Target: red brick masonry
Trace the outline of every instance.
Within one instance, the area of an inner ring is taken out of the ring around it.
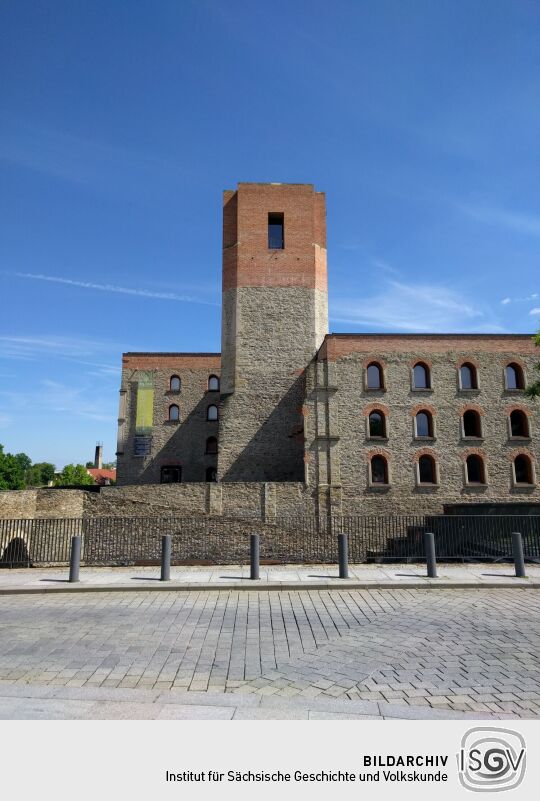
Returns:
[[[192,369],[219,370],[221,366],[221,357],[219,353],[142,353],[131,352],[123,354],[122,359],[122,364],[123,368],[140,369],[181,369],[179,368]]]
[[[318,355],[319,360],[335,361],[354,353],[370,352],[377,354],[388,352],[405,353],[412,351],[418,354],[418,360],[421,353],[442,353],[453,351],[479,353],[483,352],[494,353],[519,353],[525,355],[533,355],[537,353],[532,334],[404,334],[329,334],[325,338]]]

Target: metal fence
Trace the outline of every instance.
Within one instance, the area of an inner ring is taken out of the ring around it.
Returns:
[[[444,560],[474,561],[478,560],[493,561],[512,559],[512,532],[516,531],[522,533],[526,560],[540,561],[540,516],[482,516],[418,515],[413,516],[365,516],[335,517],[326,522],[325,531],[331,532],[333,541],[340,532],[348,535],[349,559],[351,563],[387,561],[412,561],[424,559],[423,535],[427,532],[434,532],[437,558]],[[318,536],[312,525],[305,530],[306,519],[299,519],[299,526],[303,526],[300,540],[305,543],[310,540],[312,553],[318,554]]]
[[[400,562],[424,560],[423,533],[429,531],[434,533],[438,560],[503,561],[512,558],[511,533],[516,530],[522,534],[526,560],[540,561],[540,516],[490,516],[419,515],[415,516],[365,516],[321,518],[305,517],[283,517],[269,525],[256,520],[216,517],[126,517],[25,520],[0,520],[0,567],[10,567],[68,563],[72,535],[80,535],[82,539],[82,563],[86,565],[130,565],[159,563],[162,534],[172,535],[172,564],[249,564],[249,534],[260,534],[261,560],[268,564],[337,563],[337,534],[341,532],[348,534],[350,563],[393,561]]]

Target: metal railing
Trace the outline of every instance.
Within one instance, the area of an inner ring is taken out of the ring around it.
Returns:
[[[21,520],[0,520],[0,567],[10,567],[69,563],[72,536],[81,536],[83,565],[120,565],[159,564],[161,557],[161,537],[171,535],[171,560],[173,564],[250,564],[250,534],[258,533],[260,540],[260,559],[265,564],[338,563],[337,533],[347,534],[349,563],[393,561],[400,562],[425,560],[423,534],[433,531],[438,560],[503,561],[512,559],[512,531],[522,532],[525,559],[540,562],[540,516],[477,516],[419,515],[415,516],[339,516],[321,518],[307,517],[281,517],[271,524],[255,520],[206,516],[188,517],[122,517]]]

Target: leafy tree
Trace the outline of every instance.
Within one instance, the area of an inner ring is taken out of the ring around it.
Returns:
[[[95,483],[93,478],[88,473],[86,467],[80,464],[75,465],[71,464],[67,464],[56,478],[55,484],[58,486],[63,485],[91,485]]]
[[[49,482],[54,480],[55,468],[53,464],[44,462],[45,463],[36,463],[29,468],[26,473],[26,480],[27,486],[35,487],[46,486]]]
[[[54,480],[55,472],[55,468],[54,464],[45,462],[36,464],[35,467],[39,468],[41,472],[41,476],[43,484],[48,484],[49,482]]]
[[[46,462],[33,464],[29,456],[24,453],[20,453],[13,455],[8,453],[4,453],[2,444],[0,446],[0,489],[23,489],[27,487],[38,487],[47,485],[49,482],[54,480],[55,470],[55,466],[51,463]]]
[[[94,468],[94,461],[88,461],[85,463],[85,467],[88,468]]]
[[[107,462],[103,464],[103,468],[111,470],[116,469],[117,465],[117,462],[115,461],[111,461],[113,462]]]
[[[24,469],[25,460],[20,458],[26,455],[22,454],[14,455],[8,453],[4,453],[3,446],[0,444],[0,489],[5,490],[9,490],[24,489],[25,485],[25,467]]]
[[[32,464],[32,462],[30,458],[27,454],[23,453],[18,453],[14,457],[20,465],[24,472],[28,471]]]
[[[540,397],[540,361],[536,366],[536,370],[539,375],[537,379],[530,385],[526,389],[526,395],[531,398]],[[534,339],[536,346],[540,347],[540,331],[535,335]]]

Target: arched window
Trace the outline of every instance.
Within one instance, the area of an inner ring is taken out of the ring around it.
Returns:
[[[174,404],[173,404],[169,406],[169,415],[168,420],[174,422],[178,422],[180,418],[180,414],[178,405]]]
[[[208,391],[219,391],[220,387],[220,383],[218,377],[214,375],[210,375],[208,379]]]
[[[179,376],[175,375],[173,375],[170,379],[170,391],[173,392],[179,392],[181,389],[181,380]]]
[[[207,420],[210,421],[217,421],[218,419],[218,410],[217,406],[212,404],[212,405],[208,406],[207,411]]]
[[[436,473],[436,469],[435,460],[430,455],[423,455],[419,458],[418,465],[418,479],[420,484],[437,484]]]
[[[388,484],[388,468],[387,461],[382,455],[376,455],[371,458],[370,466],[371,476],[371,484]]]
[[[475,366],[470,363],[464,363],[460,368],[459,375],[460,373],[460,386],[461,390],[472,390],[478,388],[477,373]]]
[[[527,484],[529,485],[534,483],[532,465],[530,458],[525,455],[521,454],[515,457],[513,464],[515,484]]]
[[[208,437],[206,441],[206,448],[205,452],[212,455],[217,454],[218,450],[218,443],[216,437]]]
[[[215,467],[208,467],[206,470],[206,482],[216,482],[217,480],[217,471]]]
[[[416,414],[415,419],[415,436],[418,438],[433,438],[433,419],[431,413],[425,409]]]
[[[375,362],[368,364],[366,373],[367,383],[367,389],[383,389],[383,374],[381,365]]]
[[[505,369],[505,374],[506,390],[519,390],[524,389],[524,377],[522,367],[516,363],[509,363]]]
[[[469,409],[464,412],[462,420],[463,430],[463,437],[481,438],[482,434],[481,427],[481,419],[479,414],[477,411]]]
[[[374,438],[386,438],[386,424],[384,412],[378,410],[374,410],[369,415],[369,437]]]
[[[466,463],[466,475],[468,484],[485,484],[485,473],[484,464],[482,458],[475,454],[467,456]]]
[[[179,466],[167,466],[161,468],[161,475],[160,477],[161,483],[180,483],[181,481],[182,468]]]
[[[510,430],[512,438],[529,437],[529,428],[527,416],[522,410],[513,410],[510,415]]]
[[[420,362],[413,367],[413,389],[431,389],[430,372],[428,366],[424,363]]]

